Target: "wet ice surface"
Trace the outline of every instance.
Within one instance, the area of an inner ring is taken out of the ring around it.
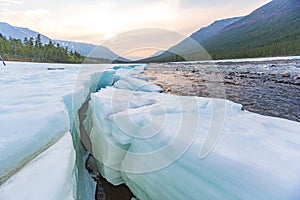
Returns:
[[[241,105],[225,100],[221,100],[199,97],[186,97],[150,92],[133,91],[111,87],[107,87],[94,94],[92,93],[86,126],[92,142],[94,157],[103,164],[98,165],[99,171],[110,182],[117,185],[124,182],[139,199],[271,199],[299,199],[299,182],[300,159],[299,148],[300,138],[299,131],[300,123],[283,119],[265,116],[241,110]],[[212,139],[211,130],[219,130],[220,137],[216,144],[208,156],[203,158],[201,154],[209,137],[208,144]]]
[[[249,62],[233,61],[191,63],[178,63],[156,64],[150,64],[145,72],[145,76],[149,78],[151,82],[153,82],[163,87],[165,92],[173,94],[184,95],[224,98],[242,104],[244,109],[261,114],[271,116],[284,118],[296,121],[300,121],[300,59],[292,60],[253,61]]]
[[[203,139],[211,124],[216,99],[174,96],[160,93],[161,89],[153,84],[142,81],[138,74],[143,71],[144,65],[133,67],[121,65],[103,72],[106,66],[97,66],[91,70],[87,68],[80,69],[77,65],[67,65],[23,63],[10,63],[10,67],[1,69],[0,86],[2,94],[0,102],[0,199],[14,199],[28,195],[37,195],[41,198],[56,199],[60,197],[83,199],[94,199],[94,184],[86,171],[82,175],[87,154],[80,146],[80,141],[74,126],[78,120],[77,112],[91,94],[87,116],[83,123],[92,142],[93,154],[102,163],[96,163],[98,170],[107,180],[116,185],[126,183],[132,191],[134,195],[141,199],[192,199],[196,198],[217,199],[268,199],[298,199],[299,195],[299,137],[299,123],[277,118],[272,118],[241,110],[241,105],[228,101],[224,101],[226,106],[226,119],[220,140],[210,156],[202,161],[199,157]],[[166,92],[184,95],[212,96],[224,99],[231,94],[239,100],[244,98],[248,101],[254,101],[251,95],[262,94],[256,101],[264,100],[262,104],[254,103],[256,109],[261,112],[257,107],[266,108],[266,103],[263,91],[274,86],[276,95],[280,94],[278,88],[285,89],[281,96],[293,101],[299,94],[299,61],[294,61],[243,63],[198,63],[150,65],[145,75],[163,86]],[[185,142],[191,142],[190,148],[178,159],[171,159],[172,164],[164,166],[160,171],[151,168],[161,163],[156,160],[169,161],[175,150],[186,147]],[[150,153],[169,145],[169,150],[149,160],[143,155],[138,159],[131,153]],[[299,112],[297,98],[293,105],[285,100],[283,104],[288,113]],[[181,137],[173,143],[168,142],[175,137],[178,126],[182,127]],[[148,173],[132,173],[146,168]],[[275,105],[280,105],[271,95],[271,102]],[[164,115],[168,119],[161,130]],[[197,133],[196,140],[192,137],[191,133]],[[112,164],[113,169],[102,164]],[[286,97],[288,86],[290,95]],[[28,176],[33,178],[27,182]],[[70,131],[73,137],[71,142]],[[279,112],[280,117],[285,116]]]
[[[88,94],[89,88],[95,80],[92,80],[91,74],[101,73],[106,67],[105,65],[97,66],[91,66],[86,69],[81,70],[82,65],[7,62],[7,67],[0,67],[0,89],[1,93],[0,104],[0,199],[10,200],[23,198],[34,199],[75,199],[80,196],[83,199],[93,199],[88,197],[94,196],[95,184],[88,174],[84,169],[84,166],[78,164],[78,156],[75,160],[75,148],[79,143],[73,143],[70,131],[73,130],[70,124],[72,120],[71,109],[80,106]],[[75,97],[77,101],[71,101],[73,93],[77,91],[81,93]],[[83,172],[85,180],[79,177]],[[80,71],[81,76],[77,77]],[[80,181],[83,186],[79,185]]]
[[[98,164],[98,168],[102,175],[110,182],[116,185],[125,182],[137,198],[142,199],[299,199],[299,179],[297,175],[300,168],[299,161],[299,123],[293,121],[265,116],[242,110],[240,105],[233,102],[200,97],[186,97],[157,93],[153,86],[153,92],[136,90],[144,87],[133,87],[122,82],[121,88],[117,82],[111,87],[107,87],[91,95],[86,127],[91,137],[94,157],[102,164]],[[166,92],[195,96],[194,88],[199,84],[202,90],[209,96],[221,98],[226,96],[226,86],[223,91],[221,85],[234,85],[229,83],[224,84],[223,76],[234,76],[235,72],[225,69],[218,74],[217,69],[213,64],[207,71],[207,64],[203,65],[187,63],[184,67],[182,63],[169,64],[149,65],[144,75],[153,81],[159,81]],[[210,153],[207,157],[202,157],[201,151],[213,140],[208,133],[221,127],[219,139]],[[289,70],[290,76],[294,79],[298,71]],[[287,73],[278,72],[280,77],[285,78]],[[262,75],[260,71],[254,71],[253,75],[258,76]],[[240,70],[247,73],[252,67]],[[228,77],[226,79],[235,81],[234,78]],[[296,81],[290,85],[298,85]],[[149,75],[152,70],[152,76]]]
[[[1,94],[0,107],[0,182],[3,182],[4,180],[37,155],[56,142],[66,133],[69,131],[69,118],[63,102],[61,98],[72,90],[78,68],[70,68],[63,71],[48,71],[46,67],[57,66],[55,65],[48,65],[28,63],[23,63],[9,62],[6,67],[1,67],[0,88]]]

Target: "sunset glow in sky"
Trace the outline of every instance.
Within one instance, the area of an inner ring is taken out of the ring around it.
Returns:
[[[162,28],[178,32],[188,36],[197,30],[201,27],[206,26],[218,19],[247,15],[257,8],[271,1],[272,0],[253,0],[249,1],[239,0],[125,0],[61,0],[53,0],[49,1],[37,0],[0,0],[0,21],[16,26],[26,27],[46,35],[51,38],[99,44],[108,39],[123,32],[130,31],[142,28]]]

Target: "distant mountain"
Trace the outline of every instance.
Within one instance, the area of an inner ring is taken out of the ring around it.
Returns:
[[[12,37],[10,38],[19,39],[22,41],[23,41],[26,36],[29,40],[30,37],[36,38],[39,33],[26,28],[18,27],[9,25],[9,24],[4,22],[0,22],[0,33],[7,38]],[[49,38],[46,36],[41,34],[41,42],[45,44],[49,42],[50,38]]]
[[[153,55],[149,58],[143,59],[142,61],[150,62],[159,61],[167,61],[171,58],[175,58],[176,56],[175,54],[181,55],[179,58],[177,55],[177,59],[178,58],[193,60],[201,59],[201,57],[197,56],[198,53],[203,51],[199,45],[197,44],[217,34],[224,28],[242,19],[244,17],[236,17],[234,18],[230,18],[216,21],[210,25],[206,27],[204,27],[194,33],[188,38],[187,38],[178,44],[168,49],[167,51],[163,52],[160,51],[159,54],[155,54]]]
[[[234,58],[255,57],[273,56],[296,55],[300,55],[300,0],[273,0],[273,1],[261,7],[242,19],[226,27],[217,34],[204,41],[200,41],[200,42],[214,59]]]
[[[159,55],[141,60],[141,62],[164,62],[171,61],[194,60],[201,60],[206,59],[203,50],[193,42],[200,43],[213,59],[222,59],[239,58],[258,57],[281,56],[300,55],[300,0],[274,0],[269,3],[259,8],[247,16],[216,21],[207,27],[202,28],[198,31],[194,33],[188,38]]]
[[[109,49],[103,46],[85,43],[76,42],[59,40],[53,40],[51,41],[57,44],[58,44],[62,47],[67,47],[69,51],[76,51],[82,55],[85,56],[92,56],[96,58],[101,58],[113,60],[117,60],[125,62],[128,62],[129,60],[125,58],[120,57]],[[9,25],[8,23],[0,22],[0,34],[1,34],[7,38],[12,37],[10,38],[20,39],[22,42],[26,36],[29,40],[29,38],[32,37],[35,39],[39,33],[35,31],[31,30],[27,28],[18,27]],[[48,44],[51,39],[43,34],[39,34],[41,35],[41,40],[43,44]]]
[[[130,60],[127,59],[119,56],[113,52],[108,48],[100,45],[97,45],[86,43],[77,42],[60,40],[54,40],[54,42],[60,44],[61,47],[68,47],[68,50],[76,51],[85,56],[93,57],[97,58],[101,58],[113,60],[117,60],[125,62],[129,62]]]
[[[219,33],[223,29],[228,26],[242,19],[244,17],[233,17],[235,18],[230,18],[226,19],[218,20],[214,22],[210,25],[206,27],[204,27],[194,33],[190,36],[191,38],[199,43]]]
[[[160,50],[158,51],[148,57],[153,57],[158,56],[165,52],[164,50]]]

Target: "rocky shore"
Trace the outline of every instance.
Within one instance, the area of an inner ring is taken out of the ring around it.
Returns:
[[[150,81],[155,83],[163,88],[165,93],[180,95],[197,96],[205,97],[224,98],[243,105],[243,109],[257,113],[270,116],[283,118],[295,121],[300,121],[300,60],[280,60],[278,61],[224,62],[209,62],[187,63],[176,63],[154,64],[149,64],[143,76],[147,77]]]

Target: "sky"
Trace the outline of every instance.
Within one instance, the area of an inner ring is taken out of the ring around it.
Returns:
[[[186,0],[87,0],[12,0],[0,0],[0,21],[16,26],[26,27],[41,33],[53,39],[58,39],[99,44],[99,45],[108,40],[121,34],[139,29],[148,29],[150,28],[170,30],[188,36],[202,27],[211,24],[214,20],[246,15],[272,0]],[[179,39],[167,42],[161,41],[167,46],[177,42]]]

